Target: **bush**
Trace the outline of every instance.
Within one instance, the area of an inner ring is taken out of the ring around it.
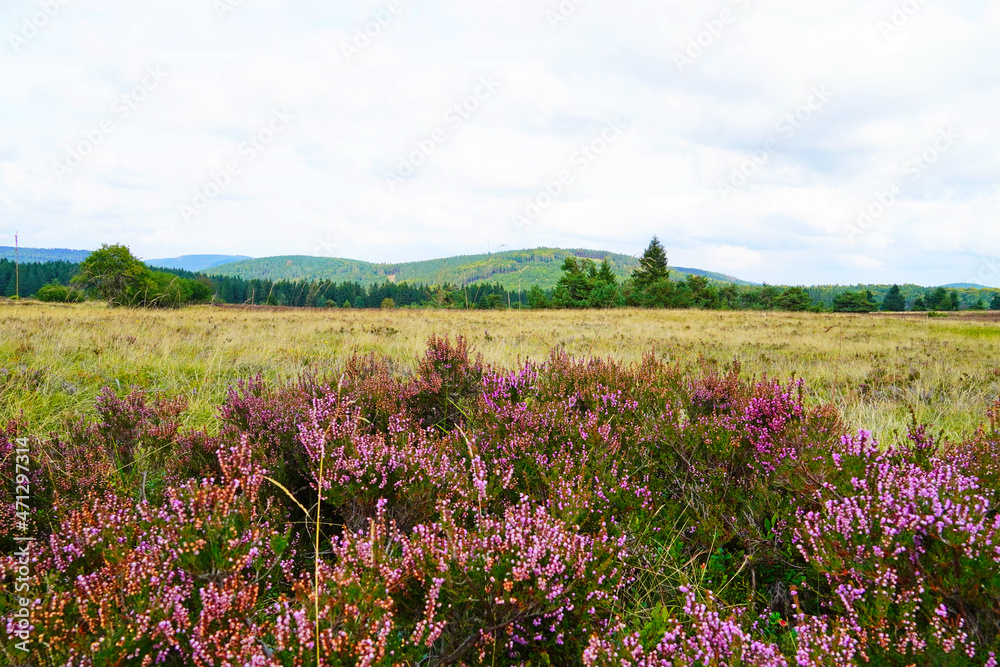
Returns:
[[[186,279],[167,272],[153,271],[131,254],[127,247],[120,245],[103,245],[100,249],[90,254],[81,264],[79,273],[73,280],[107,300],[110,306],[139,307],[178,307],[190,303],[204,302],[211,299],[212,293],[210,286],[198,280]]]
[[[51,283],[40,288],[36,294],[37,299],[44,302],[71,303],[78,303],[84,301],[84,294],[78,290],[55,283]]]
[[[966,443],[935,439],[918,423],[900,441],[878,444],[866,432],[849,436],[834,409],[812,403],[802,382],[746,377],[738,365],[669,366],[649,355],[636,365],[553,353],[547,361],[511,369],[491,368],[473,355],[466,340],[432,337],[415,373],[380,355],[354,356],[341,367],[276,385],[254,377],[233,385],[209,433],[184,429],[185,401],[140,391],[100,393],[92,418],[75,421],[45,439],[30,438],[35,463],[18,483],[30,484],[32,504],[26,526],[37,538],[28,575],[14,557],[0,557],[0,654],[5,664],[18,664],[15,586],[22,580],[34,596],[32,665],[163,664],[288,666],[427,664],[743,665],[992,664],[1000,642],[1000,402],[988,413],[988,422]],[[13,550],[20,516],[14,486],[0,488],[0,542]],[[15,421],[0,427],[0,464],[13,469],[26,425]]]

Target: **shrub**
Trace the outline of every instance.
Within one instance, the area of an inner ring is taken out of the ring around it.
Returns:
[[[547,361],[509,370],[485,366],[464,340],[432,337],[413,374],[386,357],[355,355],[341,367],[278,384],[253,377],[234,384],[219,410],[217,426],[201,432],[183,428],[185,401],[151,392],[101,392],[92,417],[69,422],[57,433],[32,439],[31,504],[28,527],[36,539],[29,573],[11,556],[0,557],[0,657],[17,665],[14,585],[23,577],[33,595],[33,665],[154,664],[293,666],[302,665],[480,664],[697,665],[994,664],[1000,635],[1000,402],[972,439],[950,443],[917,422],[900,442],[879,445],[866,433],[849,437],[832,407],[812,404],[802,382],[746,377],[739,367],[708,363],[684,370],[647,356],[637,365],[553,353]],[[18,505],[14,487],[0,490],[0,542],[13,548]],[[26,425],[15,421],[0,427],[0,463],[9,467]]]
[[[44,302],[73,303],[78,303],[84,301],[84,294],[78,290],[55,283],[51,283],[40,288],[36,294],[36,298]]]
[[[469,400],[480,395],[483,370],[481,356],[472,362],[469,357],[470,350],[467,340],[459,335],[453,345],[447,336],[442,338],[432,335],[428,342],[428,348],[418,367],[417,387],[410,401],[410,407],[424,426],[451,430],[460,420],[464,408],[469,407]]]

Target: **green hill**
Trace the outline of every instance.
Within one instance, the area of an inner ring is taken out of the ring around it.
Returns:
[[[547,289],[554,287],[563,273],[560,268],[564,259],[569,256],[593,259],[598,262],[606,258],[619,278],[627,278],[638,265],[636,257],[602,251],[579,249],[538,248],[530,250],[516,250],[489,254],[471,255],[396,264],[377,264],[354,260],[300,256],[269,257],[229,263],[206,269],[208,274],[236,276],[246,279],[352,281],[367,286],[388,281],[438,285],[447,284],[464,285],[480,282],[497,282],[507,289],[528,289],[534,285]],[[701,275],[719,283],[751,284],[722,274],[695,269],[673,268],[671,276],[681,280],[689,274]]]
[[[143,262],[151,267],[183,270],[197,272],[227,263],[244,260],[251,259],[248,255],[211,255],[186,255],[174,258],[160,259],[148,259]]]

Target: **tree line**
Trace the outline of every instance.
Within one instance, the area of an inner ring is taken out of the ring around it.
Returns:
[[[801,287],[747,286],[715,283],[704,277],[689,275],[682,281],[671,280],[665,249],[655,236],[644,253],[639,266],[628,279],[620,283],[606,260],[598,264],[593,259],[570,257],[565,259],[562,266],[563,275],[553,293],[547,294],[534,286],[527,296],[531,308],[601,308],[616,307],[725,309],[730,310],[764,310],[867,313],[881,310],[888,312],[917,311],[1000,310],[1000,294],[994,293],[988,304],[979,293],[973,295],[976,300],[963,304],[969,295],[960,295],[958,290],[939,287],[908,300],[900,286],[892,285],[880,299],[869,289],[847,290],[839,289],[826,299],[825,288],[814,290]]]
[[[18,291],[18,276],[19,272],[19,291],[20,296],[34,295],[47,284],[54,283],[62,285],[67,285],[78,270],[79,264],[67,261],[51,261],[39,263],[25,263],[20,265],[18,273],[15,269],[15,262],[7,259],[0,259],[0,288],[2,296],[9,297],[15,296]]]
[[[462,309],[553,308],[565,309],[630,307],[653,308],[694,308],[714,310],[775,310],[796,312],[951,311],[964,309],[1000,311],[1000,294],[994,294],[988,304],[981,296],[968,304],[969,295],[941,287],[908,298],[915,290],[894,285],[877,297],[869,288],[828,293],[831,288],[814,288],[721,284],[700,276],[689,275],[682,281],[671,280],[664,246],[654,237],[631,276],[621,282],[609,262],[586,257],[566,257],[561,267],[563,274],[555,288],[547,291],[535,285],[528,291],[508,291],[498,283],[461,286],[447,284],[439,286],[386,282],[365,287],[356,282],[248,279],[228,276],[209,276],[182,270],[153,270],[133,256],[124,245],[103,246],[79,264],[63,261],[25,264],[20,267],[20,295],[34,295],[45,301],[79,301],[88,296],[105,299],[111,306],[172,307],[197,303],[216,303],[326,308],[370,308],[425,307]],[[15,263],[0,258],[0,286],[8,297],[15,295]]]

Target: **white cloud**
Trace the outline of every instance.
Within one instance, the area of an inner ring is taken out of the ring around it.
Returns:
[[[341,256],[391,261],[533,245],[587,246],[636,254],[658,233],[675,262],[773,283],[854,282],[871,278],[930,284],[968,279],[1000,243],[996,212],[1000,206],[1000,132],[994,120],[1000,94],[994,63],[1000,61],[1000,5],[969,0],[927,3],[887,36],[878,27],[895,5],[889,0],[814,5],[788,0],[697,3],[618,3],[590,0],[552,30],[545,14],[559,4],[516,0],[401,2],[403,10],[349,62],[342,49],[388,2],[338,3],[298,0],[246,0],[220,20],[207,0],[179,0],[169,5],[67,3],[37,34],[25,39],[23,19],[39,12],[36,1],[12,0],[0,21],[0,112],[5,138],[0,151],[0,208],[6,233],[19,228],[25,245],[86,247],[122,241],[146,257],[189,253],[298,254],[334,246]],[[280,106],[294,109],[297,118],[191,225],[178,210]],[[607,118],[619,118],[629,129],[526,229],[517,229],[510,218],[598,134]],[[921,175],[864,235],[852,239],[845,230],[943,126],[953,126],[961,139]],[[109,114],[115,99],[133,88],[154,64],[171,72],[168,80],[154,91],[62,182],[52,166]],[[414,176],[391,191],[384,178],[415,145],[442,124],[450,107],[468,96],[480,77],[494,75],[502,85],[444,138]],[[728,8],[735,17],[682,72],[674,58]],[[786,137],[778,125],[805,102],[814,86],[828,86],[833,98]],[[726,199],[718,190],[741,164],[777,137],[764,166]]]

